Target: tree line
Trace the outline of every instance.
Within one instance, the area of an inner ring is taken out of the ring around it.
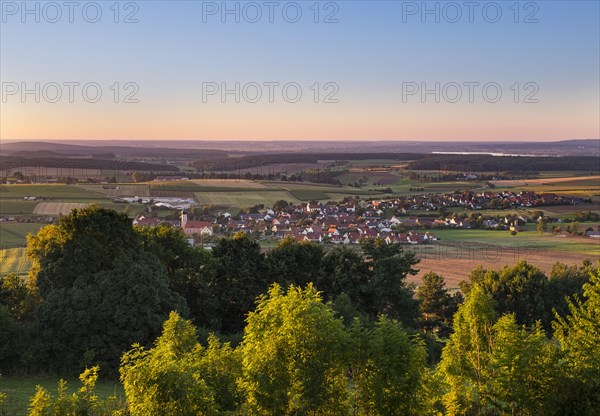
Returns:
[[[399,245],[376,240],[365,241],[359,250],[338,246],[326,252],[321,245],[285,240],[270,253],[263,253],[259,245],[242,234],[219,241],[212,251],[189,246],[180,231],[170,227],[134,228],[126,215],[92,206],[75,211],[29,237],[27,251],[34,264],[27,282],[12,274],[2,278],[0,289],[0,368],[3,373],[52,373],[71,375],[82,371],[83,387],[74,396],[62,386],[55,397],[40,389],[32,402],[32,414],[210,414],[348,414],[363,415],[426,414],[434,409],[447,414],[539,414],[549,408],[549,414],[587,414],[565,406],[589,395],[589,410],[597,404],[598,354],[592,341],[599,333],[598,286],[597,268],[588,261],[578,266],[555,265],[550,277],[524,261],[500,270],[475,269],[459,294],[450,294],[439,274],[428,273],[418,290],[405,279],[416,272],[417,258]],[[104,377],[120,377],[126,391],[127,404],[92,399],[99,366]],[[93,409],[86,413],[61,413],[56,410],[73,406]]]
[[[409,163],[408,168],[415,170],[444,170],[460,172],[529,172],[552,171],[579,171],[598,172],[597,157],[591,156],[538,157],[534,156],[498,156],[477,154],[477,155],[431,154]]]

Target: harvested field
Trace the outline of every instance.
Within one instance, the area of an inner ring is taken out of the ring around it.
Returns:
[[[51,202],[39,202],[36,206],[33,213],[40,215],[53,215],[68,214],[74,209],[78,209],[85,208],[91,204],[85,203],[73,203]]]
[[[421,283],[422,276],[427,272],[432,271],[444,276],[448,288],[456,288],[461,281],[467,280],[471,270],[480,265],[489,269],[499,269],[505,266],[511,266],[519,260],[524,259],[543,270],[547,275],[551,272],[553,266],[557,261],[567,264],[578,264],[587,259],[594,261],[600,261],[600,251],[595,255],[566,251],[550,251],[534,247],[523,247],[517,246],[509,247],[475,244],[470,245],[462,244],[457,246],[439,245],[419,246],[416,250],[421,261],[416,267],[421,271],[415,276],[409,276],[408,280],[417,284]]]
[[[551,177],[536,179],[505,180],[492,181],[494,184],[499,187],[522,186],[526,184],[530,185],[549,184],[565,185],[567,186],[571,185],[586,186],[596,186],[600,187],[600,175],[593,175],[595,176],[573,177]]]
[[[248,180],[228,179],[201,179],[199,180],[191,180],[191,182],[195,183],[203,187],[208,187],[225,188],[223,189],[232,188],[257,189],[265,189],[270,188],[264,184],[260,182],[252,181]]]
[[[165,190],[151,189],[149,193],[150,193],[149,197],[166,198],[194,198],[196,194],[192,191]]]
[[[8,273],[27,274],[31,267],[31,261],[26,257],[26,248],[14,248],[8,249],[0,250],[0,276]]]

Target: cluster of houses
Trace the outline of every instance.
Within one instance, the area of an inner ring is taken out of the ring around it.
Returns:
[[[175,227],[180,227],[188,237],[198,236],[205,237],[230,235],[240,231],[260,237],[265,237],[278,240],[286,238],[291,238],[298,241],[339,244],[359,244],[361,240],[380,237],[389,243],[395,242],[409,244],[418,244],[438,240],[435,236],[428,232],[422,233],[412,230],[402,232],[397,229],[398,219],[394,218],[389,220],[379,217],[361,217],[338,206],[328,205],[321,205],[318,212],[315,208],[315,204],[308,204],[276,212],[271,209],[267,209],[262,212],[256,213],[241,214],[235,218],[226,213],[218,218],[211,215],[206,215],[200,220],[189,220],[187,211],[183,210],[179,221],[166,221]],[[134,224],[140,226],[155,226],[165,222],[157,218],[150,218],[141,216],[134,220]]]
[[[277,211],[269,208],[233,216],[226,212],[217,216],[210,214],[191,219],[186,210],[182,210],[179,220],[165,221],[176,227],[180,227],[188,237],[206,237],[231,235],[237,232],[244,232],[262,238],[283,239],[288,237],[298,241],[340,244],[358,244],[361,240],[380,237],[389,242],[419,244],[438,240],[433,234],[426,230],[444,228],[479,228],[521,231],[528,219],[517,215],[495,216],[480,216],[475,225],[469,219],[455,216],[435,215],[427,217],[408,216],[409,210],[438,212],[441,208],[460,207],[472,210],[518,207],[533,207],[582,203],[583,199],[549,194],[537,194],[533,192],[505,192],[497,193],[487,192],[475,193],[466,191],[449,194],[437,194],[401,197],[381,200],[366,200],[352,199],[347,202],[324,204],[313,202],[287,207]],[[163,219],[140,216],[133,221],[137,226],[153,226],[164,223]]]
[[[534,192],[514,192],[508,191],[495,193],[489,191],[476,193],[469,191],[463,191],[449,194],[430,194],[399,197],[382,201],[370,201],[372,205],[382,209],[389,208],[435,211],[445,208],[456,207],[473,210],[525,207],[529,208],[536,207],[558,205],[574,205],[583,203],[584,199],[579,197],[563,196],[552,193],[546,193],[538,194]]]

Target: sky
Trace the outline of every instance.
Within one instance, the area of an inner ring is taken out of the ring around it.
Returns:
[[[312,1],[83,1],[29,2],[0,0],[0,77],[1,81],[0,140],[72,140],[95,139],[153,140],[398,140],[548,141],[600,137],[600,1]]]

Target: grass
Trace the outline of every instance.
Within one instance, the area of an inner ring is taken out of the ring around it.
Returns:
[[[27,274],[31,267],[31,261],[26,257],[26,248],[14,248],[10,249],[0,250],[0,275],[11,273],[23,274]]]
[[[12,200],[0,198],[0,215],[5,215],[32,214],[38,202],[36,201]]]
[[[153,182],[149,183],[150,190],[167,191],[197,192],[202,191],[203,187],[198,184],[194,182],[188,181],[169,181],[167,182]]]
[[[302,189],[292,189],[288,191],[294,198],[303,201],[318,200],[331,199],[330,195],[320,190]]]
[[[26,244],[26,237],[29,232],[35,234],[41,228],[47,224],[31,223],[16,223],[5,224],[0,223],[0,248],[11,248],[23,246]]]
[[[139,184],[119,183],[117,184],[102,184],[104,185],[96,184],[81,184],[77,186],[87,191],[104,195],[111,198],[120,197],[146,197],[150,196],[150,189],[148,184]]]
[[[23,416],[27,415],[29,402],[35,391],[37,385],[45,388],[53,397],[56,397],[57,388],[57,384],[60,377],[43,376],[27,377],[18,377],[2,376],[0,379],[0,391],[7,395],[5,402],[0,408],[0,414],[4,414],[14,416]],[[123,388],[118,382],[104,381],[98,381],[96,385],[96,393],[102,400],[115,395],[119,400],[124,400],[124,393]],[[68,392],[75,392],[81,385],[80,380],[71,379],[67,379]]]
[[[534,249],[541,251],[547,250],[560,251],[565,251],[589,255],[595,257],[600,257],[600,241],[584,237],[558,237],[550,233],[546,233],[542,236],[537,232],[532,230],[518,233],[516,236],[512,236],[509,231],[483,230],[444,229],[442,230],[434,230],[431,232],[443,242],[459,242],[491,244],[504,247],[520,247]],[[586,225],[583,222],[580,227],[585,229]]]
[[[243,192],[196,192],[195,196],[200,205],[214,205],[240,207],[248,207],[260,204],[267,206],[272,206],[275,201],[282,199],[288,201],[297,202],[294,197],[285,191],[269,190],[255,190]]]
[[[0,185],[0,198],[5,199],[21,199],[28,196],[34,196],[39,198],[52,199],[77,200],[90,200],[104,199],[101,195],[74,185],[46,184],[40,185]]]

